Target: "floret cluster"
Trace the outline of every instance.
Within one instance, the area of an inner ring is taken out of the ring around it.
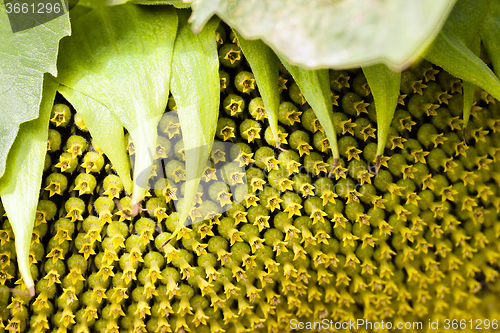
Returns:
[[[175,209],[182,197],[186,178],[185,154],[174,99],[161,122],[149,193],[141,205],[141,214],[132,217],[131,201],[113,167],[88,135],[84,122],[60,96],[56,102],[51,118],[43,188],[31,242],[30,258],[32,274],[36,282],[36,296],[30,300],[17,270],[13,231],[4,216],[0,236],[0,315],[5,332],[288,332],[291,319],[373,320],[410,321],[451,318],[459,319],[498,318],[500,238],[500,103],[479,90],[467,130],[462,129],[463,99],[461,81],[424,61],[402,73],[401,94],[379,171],[375,167],[377,126],[374,101],[361,70],[330,71],[330,82],[341,161],[335,164],[323,128],[286,70],[280,69],[279,145],[268,128],[267,115],[254,78],[232,33],[222,26],[218,30],[221,88],[221,109],[211,162],[205,169],[189,222],[175,238],[167,243],[179,220]],[[129,153],[134,160],[133,142],[129,142]]]

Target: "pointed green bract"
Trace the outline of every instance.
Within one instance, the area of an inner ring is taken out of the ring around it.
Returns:
[[[219,62],[215,37],[215,32],[219,23],[218,19],[211,20],[199,34],[194,34],[187,23],[188,13],[180,10],[179,14],[180,28],[175,44],[174,56],[172,63],[172,77],[171,86],[172,94],[176,103],[183,140],[186,159],[186,187],[181,207],[177,207],[179,214],[179,224],[170,238],[174,238],[183,226],[193,205],[200,178],[209,158],[216,131],[220,98]]]
[[[270,127],[276,143],[278,143],[278,113],[280,101],[280,95],[278,85],[279,73],[278,69],[279,65],[279,59],[275,54],[265,43],[260,40],[248,40],[243,38],[237,31],[233,30],[237,36],[239,44],[246,59],[249,63],[253,73],[261,96],[263,100]]]
[[[453,75],[464,80],[472,83],[480,87],[492,95],[495,99],[500,99],[500,81],[489,68],[469,47],[474,37],[479,31],[482,24],[485,18],[488,7],[488,0],[463,0],[459,1],[451,13],[442,30],[438,35],[435,40],[425,52],[423,57],[429,61],[441,67]]]
[[[375,103],[377,119],[377,136],[378,140],[377,147],[377,160],[384,152],[385,146],[388,138],[389,130],[397,104],[399,94],[401,77],[401,73],[393,71],[383,64],[374,65],[362,68],[364,74],[370,87]]]
[[[489,4],[490,5],[480,31],[480,35],[484,46],[490,58],[493,65],[494,70],[497,76],[500,76],[500,1],[490,1]]]
[[[463,130],[465,131],[467,127],[470,116],[474,102],[474,98],[477,87],[476,85],[468,81],[464,81],[463,84],[464,108],[463,119]],[[479,35],[476,35],[472,41],[470,45],[470,49],[475,55],[479,57],[481,48],[481,40]]]
[[[171,62],[178,21],[175,9],[167,6],[154,8],[128,4],[124,5],[107,7],[96,9],[75,22],[73,36],[62,41],[60,58],[58,64],[60,72],[58,79],[60,83],[85,96],[105,106],[129,132],[135,147],[135,158],[132,197],[134,207],[144,198],[148,185],[147,178],[138,176],[148,174],[152,167],[157,136],[157,125],[166,107],[169,93]],[[115,134],[117,149],[122,149],[122,131]],[[97,117],[96,121],[101,121],[101,125],[93,127],[100,130],[106,126],[104,119]],[[110,148],[101,147],[106,154],[111,153]],[[89,106],[96,102],[84,102]]]
[[[493,72],[487,66],[484,62],[462,43],[458,43],[446,38],[440,38],[437,45],[433,45],[424,56],[425,59],[441,67],[453,75],[464,80],[475,84],[488,92],[496,99],[500,98],[500,82]]]
[[[0,0],[0,125],[0,178],[4,173],[9,150],[12,146],[20,125],[24,122],[29,121],[38,117],[43,85],[44,73],[48,72],[55,76],[57,72],[56,64],[60,39],[70,34],[71,30],[69,21],[69,17],[67,13],[45,23],[26,30],[19,31],[14,33],[11,28],[11,24],[17,24],[10,21],[3,0]]]
[[[191,7],[191,0],[186,1],[182,0],[129,0],[130,3],[133,3],[143,5],[172,5],[177,8],[187,8]]]
[[[7,160],[7,167],[4,175],[0,180],[0,196],[15,235],[15,243],[19,270],[27,288],[33,297],[35,293],[34,283],[30,273],[29,256],[31,237],[33,229],[42,181],[43,169],[47,148],[48,128],[49,120],[58,84],[46,73],[44,81],[42,98],[38,118],[21,124],[19,132]]]
[[[86,126],[92,134],[92,137],[95,142],[106,154],[122,181],[124,188],[127,193],[132,193],[133,184],[130,175],[131,164],[127,154],[127,142],[124,135],[123,127],[120,123],[108,108],[97,101],[65,86],[60,85],[58,90],[66,99],[70,101],[84,121]]]
[[[289,63],[280,56],[280,60],[293,77],[304,97],[315,113],[321,125],[324,129],[332,150],[333,157],[337,160],[340,158],[337,143],[337,138],[333,123],[333,110],[329,80],[329,73],[328,69],[309,70]]]
[[[463,83],[463,96],[464,100],[463,121],[463,128],[464,134],[468,124],[473,105],[475,92],[477,87],[475,84],[466,81],[464,82]]]

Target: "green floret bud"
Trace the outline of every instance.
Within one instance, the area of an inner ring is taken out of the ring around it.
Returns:
[[[66,127],[69,123],[71,119],[71,112],[70,107],[64,104],[55,104],[52,109],[50,119],[50,121],[58,127]]]
[[[280,153],[278,157],[278,161],[282,167],[287,169],[286,170],[288,171],[288,175],[290,176],[294,173],[295,173],[299,172],[299,168],[301,165],[300,160],[300,156],[294,151],[290,150],[288,151],[284,151]]]
[[[293,220],[287,213],[283,212],[278,212],[280,213],[276,214],[273,220],[274,227],[284,233],[285,233],[286,237],[285,236],[285,241],[290,241],[294,239],[298,239],[299,238],[300,230],[293,226]]]
[[[285,125],[290,126],[294,125],[294,123],[300,123],[300,116],[303,112],[298,111],[297,107],[293,104],[290,102],[282,102],[279,107],[278,120]]]
[[[220,87],[221,93],[224,93],[228,88],[230,84],[230,77],[228,73],[224,71],[220,70],[219,73],[220,83]]]
[[[50,128],[48,134],[47,151],[54,152],[59,150],[61,145],[61,137],[60,133],[56,130]]]
[[[424,84],[423,85],[422,80],[418,80],[416,76],[413,72],[409,71],[405,71],[401,73],[401,84],[400,89],[402,93],[407,94],[418,94],[422,95],[423,92],[422,89],[427,87],[428,86]]]
[[[432,116],[436,115],[436,111],[439,107],[439,104],[435,104],[428,102],[427,98],[421,95],[413,95],[410,99],[408,103],[408,110],[411,115],[417,119],[421,119],[425,116]]]
[[[411,132],[412,126],[416,125],[416,122],[413,121],[409,112],[405,110],[402,110],[398,109],[395,113],[392,122],[392,127],[397,131],[402,134],[404,134],[408,132]]]
[[[265,109],[263,100],[261,97],[258,97],[254,98],[250,101],[248,109],[250,114],[255,120],[259,121],[267,118],[266,110]]]
[[[62,195],[66,189],[67,187],[67,183],[68,183],[67,179],[63,174],[57,173],[51,173],[45,180],[45,186],[46,184],[45,190],[49,191],[49,195],[50,197],[56,194]]]
[[[280,126],[278,126],[278,141],[279,147],[288,143],[287,138],[288,134],[284,128]],[[267,143],[272,146],[277,146],[275,138],[272,132],[271,127],[267,127],[264,134],[264,137]]]
[[[255,152],[254,157],[256,166],[264,170],[270,171],[273,170],[278,170],[279,166],[278,160],[276,160],[274,150],[268,147],[264,146],[262,147],[261,147]]]
[[[260,204],[256,204],[256,205],[249,208],[247,217],[249,222],[258,227],[260,232],[261,231],[265,228],[269,228],[269,218],[270,220],[269,212],[267,208]]]
[[[120,194],[120,193],[123,189],[123,184],[121,180],[118,176],[114,175],[107,175],[103,182],[104,195],[106,195],[110,197],[111,198],[118,198]]]
[[[80,196],[84,194],[92,194],[96,186],[96,180],[94,176],[90,174],[84,173],[80,173],[75,179],[74,186],[73,190],[78,190]]]
[[[359,95],[353,92],[348,93],[343,96],[342,100],[342,108],[346,114],[353,116],[355,115],[358,116],[362,113],[368,113],[367,109],[366,109],[369,105],[371,103],[367,103],[363,101]]]
[[[102,168],[104,165],[104,157],[100,154],[96,152],[87,152],[85,156],[84,157],[84,161],[81,165],[81,167],[85,169],[87,173],[99,173]]]
[[[74,116],[74,122],[78,129],[84,132],[88,132],[89,131],[86,125],[83,120],[83,118],[79,115],[81,114],[76,113]]]
[[[87,233],[87,237],[91,239],[92,242],[97,241],[101,241],[101,232],[104,225],[104,221],[96,217],[91,215],[84,220],[82,224],[83,230]]]
[[[305,174],[297,174],[292,178],[294,191],[301,194],[304,198],[310,195],[314,195],[314,187],[311,183],[311,178],[309,175]]]
[[[240,167],[245,166],[247,166],[254,161],[252,158],[253,154],[252,150],[246,143],[240,142],[233,145],[231,146],[230,151],[230,156],[231,160],[234,160],[238,162]]]
[[[43,223],[47,223],[47,221],[51,221],[55,216],[57,212],[57,207],[52,201],[48,200],[40,200],[37,206],[36,216],[35,221],[35,227]]]
[[[311,216],[309,217],[315,222],[313,223],[320,222],[325,222],[324,217],[327,216],[327,215],[324,210],[325,209],[321,198],[314,196],[307,198],[304,202],[304,209],[307,215]]]
[[[234,121],[228,118],[219,118],[217,126],[216,135],[219,139],[221,139],[225,141],[231,140],[236,137],[235,136],[236,130],[236,125]]]
[[[173,150],[175,153],[175,157],[180,161],[185,161],[185,155],[184,142],[183,140],[179,140],[174,146]]]
[[[259,197],[260,201],[259,202],[272,212],[276,209],[279,208],[279,204],[281,203],[280,194],[279,190],[269,186],[267,186],[259,193]]]
[[[290,135],[289,140],[290,147],[294,150],[298,151],[299,155],[301,156],[305,154],[308,155],[312,149],[310,145],[310,138],[309,136],[306,132],[298,130],[300,131],[295,131]]]
[[[232,203],[231,198],[232,194],[229,191],[227,184],[223,182],[213,182],[215,183],[211,184],[208,190],[208,193],[210,197],[214,202],[218,202],[221,207],[223,207]]]
[[[229,94],[223,101],[222,105],[225,112],[230,116],[238,116],[244,112],[245,108],[245,102],[243,98],[241,96],[233,94]]]
[[[147,202],[146,203],[146,209],[149,213],[150,216],[156,218],[159,224],[164,219],[168,217],[167,212],[166,214],[167,208],[166,202],[164,199],[157,197],[152,197],[154,198],[149,198]]]
[[[219,60],[224,67],[232,68],[237,67],[241,62],[242,58],[242,54],[241,50],[237,45],[233,44],[224,44],[219,50]]]
[[[235,86],[240,92],[249,94],[255,90],[255,79],[253,74],[249,72],[245,71],[240,71],[235,77],[235,83],[234,81]]]
[[[171,149],[171,144],[170,140],[164,137],[160,136],[158,136],[155,150],[155,154],[154,159],[164,159],[168,157]]]
[[[354,127],[354,135],[357,139],[365,141],[367,141],[370,137],[374,139],[376,138],[375,132],[377,128],[374,128],[369,120],[365,118],[359,118],[353,123],[357,126]]]
[[[165,113],[162,117],[158,125],[158,131],[160,135],[162,135],[167,136],[169,140],[170,139],[177,137],[175,136],[180,136],[180,124],[177,116],[172,115],[169,113]]]
[[[293,192],[288,191],[283,194],[281,198],[282,202],[281,204],[283,212],[288,213],[288,216],[291,217],[295,215],[300,216],[301,216],[302,201],[301,197],[297,194]]]
[[[316,176],[320,174],[321,172],[328,173],[328,165],[325,161],[324,163],[324,158],[320,154],[315,152],[311,152],[310,154],[304,157],[304,165],[305,169],[308,173],[313,175]]]
[[[222,178],[228,185],[232,187],[237,185],[240,184],[244,184],[245,176],[246,174],[244,168],[242,168],[236,163],[226,163],[221,169],[221,174]]]
[[[244,202],[247,197],[252,191],[248,184],[243,184],[236,186],[236,187],[233,194],[233,199],[235,203],[240,203]]]
[[[239,128],[241,135],[242,138],[250,143],[257,139],[261,138],[260,134],[261,130],[262,129],[260,124],[256,121],[251,119],[245,119],[241,124]]]
[[[296,83],[292,83],[292,85],[290,86],[288,91],[290,99],[297,104],[302,105],[306,103],[306,101],[299,88],[297,84]]]
[[[363,97],[370,95],[371,91],[370,87],[363,73],[360,73],[354,78],[352,86],[354,91],[360,96]]]
[[[88,143],[87,142],[83,137],[76,135],[71,135],[66,142],[64,150],[72,155],[73,158],[80,156],[86,151],[88,147]]]
[[[350,88],[350,84],[349,81],[350,77],[348,73],[345,71],[334,70],[330,70],[329,76],[330,78],[330,86],[333,90],[338,91],[339,91],[344,88]]]
[[[281,168],[278,170],[273,170],[269,173],[268,178],[269,183],[271,186],[279,191],[283,192],[287,190],[293,190],[292,183],[292,182],[289,178],[288,170],[287,172],[286,169]]]
[[[319,131],[314,134],[313,139],[313,145],[315,149],[321,152],[325,153],[329,153],[331,149],[330,143],[325,133]]]
[[[438,75],[438,82],[444,90],[448,91],[452,94],[457,93],[462,93],[462,84],[461,80],[452,75],[445,71],[441,71]]]
[[[74,157],[73,156],[72,154],[68,153],[64,153],[59,156],[59,161],[55,166],[56,168],[60,168],[62,173],[63,172],[67,172],[71,174],[75,171],[78,166],[78,159]]]
[[[143,217],[136,221],[135,226],[134,224],[135,229],[144,243],[145,244],[146,244],[153,240],[153,234],[155,230],[156,225],[154,221],[148,218],[144,217]]]
[[[357,148],[357,142],[353,137],[349,136],[343,136],[338,142],[338,144],[339,150],[342,156],[347,157],[348,161],[352,159],[360,160],[360,155],[362,151]]]
[[[179,183],[186,180],[186,176],[185,163],[181,162],[177,160],[171,160],[166,164],[165,169],[165,173],[168,179],[174,183]]]
[[[417,134],[418,140],[424,147],[428,148],[432,146],[437,147],[436,139],[438,138],[438,133],[436,128],[431,124],[426,123],[428,124],[423,124],[419,129]]]

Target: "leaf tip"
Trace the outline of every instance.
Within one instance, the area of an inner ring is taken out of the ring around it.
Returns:
[[[143,192],[139,193],[140,192],[136,191],[132,194],[132,210],[131,215],[134,216],[138,215],[138,214],[140,210],[140,204],[143,199],[145,196]]]
[[[339,164],[340,160],[339,158],[335,158],[334,161],[334,163],[328,175],[328,178],[331,178],[335,169],[336,169]]]
[[[277,148],[277,149],[283,152],[287,152],[288,150],[285,149],[281,147],[281,146],[278,142],[276,146]]]
[[[375,174],[378,174],[379,168],[380,170],[381,159],[382,155],[377,155],[376,157],[375,170]]]

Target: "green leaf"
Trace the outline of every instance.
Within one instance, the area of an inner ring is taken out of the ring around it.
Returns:
[[[180,29],[176,40],[172,65],[171,91],[177,106],[179,120],[184,143],[184,147],[186,158],[186,180],[184,196],[181,207],[176,207],[179,214],[179,223],[171,238],[175,236],[184,225],[193,204],[200,179],[209,158],[216,131],[220,98],[219,62],[215,36],[215,32],[219,23],[218,19],[211,20],[199,34],[194,34],[187,23],[189,13],[185,11],[179,11]]]
[[[382,64],[375,65],[362,68],[364,74],[370,87],[375,103],[377,119],[378,138],[377,159],[376,168],[378,169],[380,161],[380,156],[383,155],[389,132],[390,127],[397,104],[399,94],[401,77],[401,73],[392,71],[386,66]]]
[[[237,31],[233,30],[237,36],[238,42],[245,57],[249,63],[256,80],[259,92],[263,100],[272,133],[278,144],[278,114],[280,102],[280,95],[278,85],[279,73],[278,69],[279,65],[279,59],[271,49],[264,43],[260,40],[248,40],[243,38]]]
[[[483,42],[485,48],[492,62],[495,73],[500,76],[500,1],[490,1],[489,9],[483,23],[482,27],[480,31],[480,35]]]
[[[10,24],[9,19],[2,0],[0,0],[0,120],[0,177],[4,174],[8,152],[12,145],[20,124],[38,117],[42,94],[44,73],[48,72],[55,76],[57,72],[56,64],[58,51],[58,45],[61,38],[70,34],[69,17],[67,13],[41,25],[25,30],[13,33]]]
[[[74,22],[82,16],[93,10],[91,9],[93,8],[82,5],[79,4],[70,10],[70,18],[71,22]]]
[[[478,32],[484,20],[488,7],[488,0],[461,0],[456,5],[442,30],[438,35],[435,40],[425,52],[423,57],[429,61],[441,67],[451,74],[461,79],[472,83],[480,87],[492,95],[495,99],[500,99],[500,81],[484,62],[468,48],[474,37]]]
[[[127,142],[124,135],[123,127],[109,109],[97,101],[82,94],[70,88],[60,85],[58,91],[72,104],[84,121],[86,126],[92,134],[92,137],[96,144],[104,151],[123,182],[124,188],[127,193],[132,193],[133,185],[130,175],[131,164],[127,154]]]
[[[214,13],[248,39],[260,38],[291,63],[309,68],[351,67],[371,65],[382,61],[391,67],[400,69],[418,56],[436,35],[456,0],[387,0],[383,1],[361,0],[339,1],[281,0],[194,0],[192,4],[193,14],[191,18],[194,30],[198,31]]]
[[[336,164],[340,158],[339,154],[336,134],[333,123],[333,110],[329,80],[329,73],[328,69],[309,70],[301,67],[292,65],[280,57],[280,60],[293,77],[304,97],[315,113],[322,126],[329,141]]]
[[[175,8],[165,6],[153,8],[128,4],[117,6],[103,7],[92,11],[75,22],[73,36],[62,41],[60,58],[58,64],[60,71],[58,79],[61,84],[79,93],[78,97],[80,101],[69,99],[69,102],[85,107],[82,111],[90,113],[95,120],[93,136],[105,137],[113,134],[106,128],[109,111],[130,134],[135,147],[135,158],[132,197],[134,208],[143,199],[147,189],[147,177],[138,177],[145,171],[147,175],[152,168],[157,137],[157,125],[166,107],[169,93],[171,62],[178,22]],[[108,157],[115,153],[113,149],[120,151],[116,154],[124,154],[123,149],[122,131],[118,131],[106,149],[102,146],[103,150]],[[97,103],[101,104],[103,108],[89,110]]]
[[[57,89],[57,83],[46,73],[43,88],[42,100],[40,104],[39,118],[21,124],[19,132],[7,160],[7,167],[4,175],[0,180],[0,196],[15,235],[15,243],[18,263],[20,272],[31,295],[34,296],[35,292],[34,284],[31,274],[29,262],[29,254],[31,238],[42,181],[43,169],[47,149],[48,127],[50,115]]]
[[[19,130],[19,123],[11,122],[7,122],[3,123],[0,123],[0,175],[4,175],[6,164],[8,154]]]

